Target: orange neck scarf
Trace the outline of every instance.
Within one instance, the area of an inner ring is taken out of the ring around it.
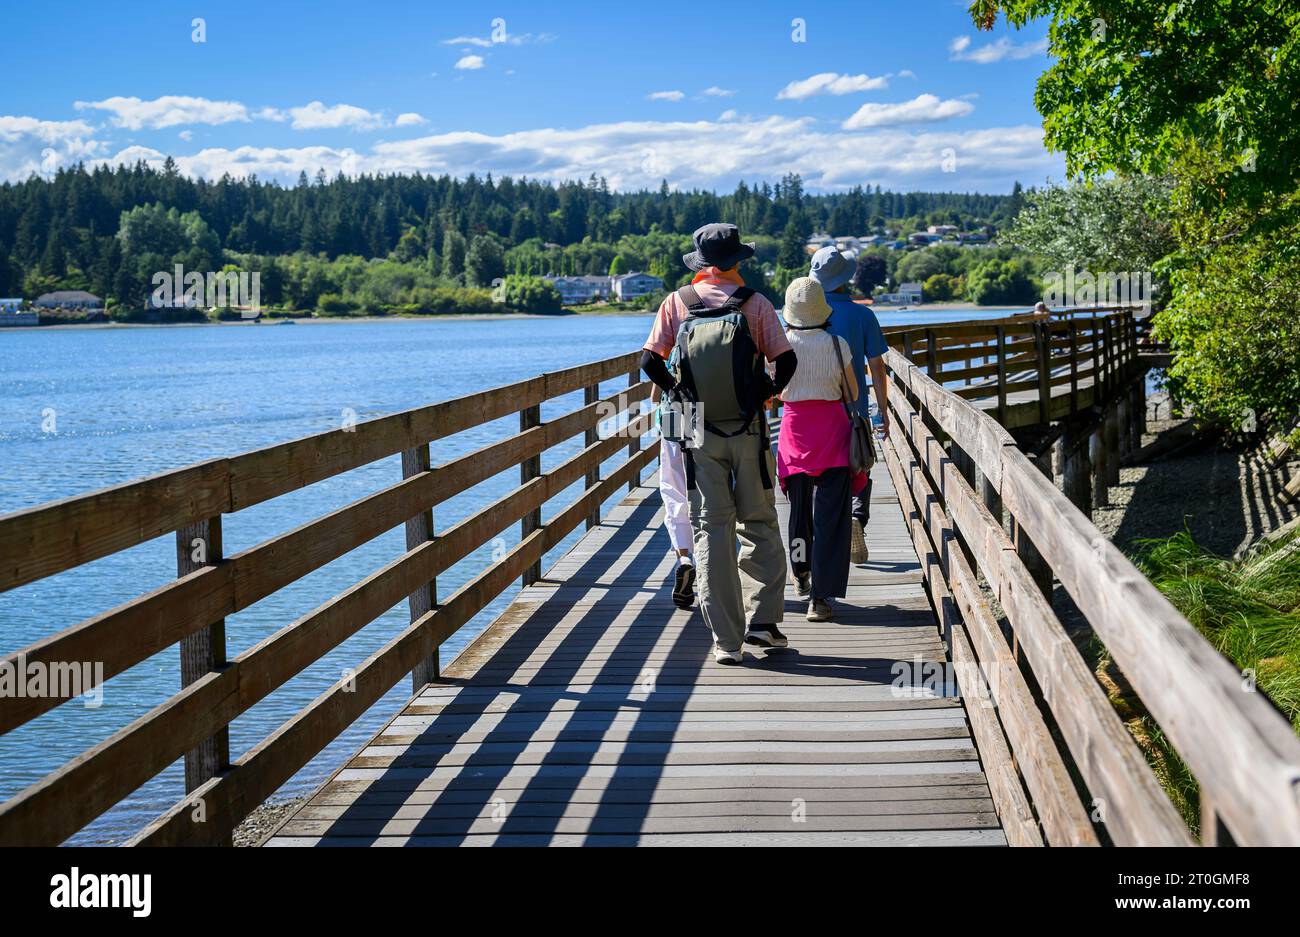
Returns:
[[[692,284],[698,283],[705,280],[716,280],[733,283],[738,286],[744,286],[743,279],[735,268],[723,271],[712,265],[696,273],[692,280]]]

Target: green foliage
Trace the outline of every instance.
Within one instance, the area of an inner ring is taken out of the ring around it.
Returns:
[[[1035,101],[1044,121],[1046,144],[1066,153],[1068,172],[1094,176],[1108,172],[1164,174],[1178,162],[1190,142],[1226,154],[1229,163],[1214,181],[1231,201],[1260,206],[1274,193],[1293,190],[1300,181],[1300,121],[1296,121],[1296,90],[1300,85],[1300,5],[1274,0],[1202,0],[1173,4],[1165,0],[1136,0],[1100,5],[1093,0],[977,0],[970,9],[977,25],[990,29],[1000,9],[1016,27],[1036,18],[1050,17],[1050,49],[1054,63],[1039,80]]]
[[[860,293],[870,297],[875,287],[885,283],[889,274],[888,263],[880,254],[865,250],[857,259],[857,267],[853,281],[853,287]]]
[[[487,287],[493,285],[493,280],[499,280],[505,276],[506,271],[503,251],[496,238],[490,235],[478,235],[473,239],[465,256],[465,279],[469,286]]]
[[[1151,271],[1175,246],[1170,208],[1173,179],[1135,175],[1050,186],[1025,193],[1023,209],[1002,237],[1002,242],[1041,257],[1047,269],[1062,272],[1070,269],[1087,270],[1094,274]]]
[[[1143,541],[1135,561],[1140,569],[1215,647],[1241,669],[1254,672],[1258,688],[1278,706],[1296,731],[1300,733],[1300,536],[1293,534],[1261,547],[1242,560],[1223,559],[1200,550],[1186,531],[1166,540]]]
[[[966,295],[969,300],[981,305],[1026,305],[1035,303],[1041,291],[1023,263],[1018,261],[991,259],[982,262],[971,271],[966,282]]]
[[[494,297],[497,301],[503,302],[516,312],[555,314],[562,312],[561,296],[553,284],[537,277],[523,276],[508,276]]]
[[[923,294],[926,302],[944,302],[953,299],[956,294],[955,285],[959,279],[940,273],[927,278],[923,283]]]
[[[1198,414],[1236,428],[1252,412],[1259,423],[1273,421],[1290,428],[1300,416],[1300,236],[1300,196],[1297,192],[1261,213],[1243,209],[1214,218],[1191,210],[1181,214],[1181,236],[1189,244],[1205,245],[1201,250],[1187,250],[1172,262],[1171,281],[1176,300],[1155,319],[1157,336],[1169,342],[1176,355],[1168,374],[1171,394],[1194,403]],[[1256,229],[1259,233],[1243,238],[1231,237],[1232,230]],[[1187,192],[1183,205],[1197,196]]]

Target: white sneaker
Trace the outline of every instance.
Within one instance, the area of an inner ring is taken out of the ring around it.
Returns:
[[[714,657],[716,663],[724,665],[735,665],[743,662],[743,650],[728,651],[724,649],[719,645],[714,643]]]

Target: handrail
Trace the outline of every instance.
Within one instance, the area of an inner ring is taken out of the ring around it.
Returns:
[[[228,844],[233,827],[409,672],[418,685],[437,674],[437,647],[521,575],[526,581],[543,556],[579,524],[598,522],[600,506],[624,484],[636,484],[658,447],[640,448],[639,438],[651,429],[650,414],[639,413],[651,387],[640,378],[634,352],[223,459],[218,459],[0,517],[0,592],[51,575],[175,531],[183,560],[176,580],[4,657],[0,667],[91,660],[102,663],[104,680],[180,643],[183,690],[0,806],[0,844],[58,844],[185,755],[188,795],[136,838],[137,842]],[[236,717],[408,596],[412,621],[400,636],[244,756],[229,764],[224,733]],[[381,534],[407,524],[407,550],[392,562],[229,661],[224,651],[224,620]],[[221,521],[246,507],[402,452],[403,480],[228,558],[220,555]],[[520,465],[522,486],[442,533],[416,526],[433,507],[514,465]],[[520,544],[444,602],[433,601],[435,578],[516,521],[524,525]],[[522,431],[439,465],[430,464],[428,443],[518,412]],[[7,732],[68,700],[52,696],[0,697],[0,733]],[[540,419],[541,402],[582,389],[584,406],[546,421]],[[582,451],[546,472],[539,470],[542,452],[574,438],[582,440]],[[582,495],[542,524],[542,506],[579,480],[586,484]],[[199,529],[210,550],[205,561],[187,569],[191,534]],[[600,383],[625,375],[628,387],[601,398]],[[597,427],[609,420],[625,421],[616,434],[602,438]],[[599,468],[626,448],[629,453],[607,477]]]
[[[1078,812],[1060,801],[1058,756],[1070,759],[1092,798],[1079,803],[1116,844],[1188,844],[1192,838],[1044,596],[1026,559],[1034,555],[1056,577],[1130,682],[1147,710],[1199,781],[1209,816],[1242,844],[1300,844],[1300,744],[1285,719],[1261,695],[1242,691],[1242,677],[1034,464],[997,420],[945,385],[949,375],[891,349],[885,356],[895,391],[889,397],[895,431],[884,450],[921,553],[932,599],[956,604],[952,653],[978,665],[965,692],[985,686],[998,707],[995,728],[1006,737],[1048,842],[1079,842]],[[1040,325],[1038,378],[1060,353],[1045,341],[1063,328],[1091,331],[1094,376],[1116,397],[1139,371],[1129,368],[1137,350],[1131,314],[1121,313],[1113,320]],[[1016,828],[1017,790],[993,787],[1011,837]],[[993,610],[974,573],[978,572],[1009,622],[1014,643],[1009,655]],[[1055,721],[1065,750],[1045,746],[1037,718]],[[1027,709],[1024,679],[1032,675],[1046,705],[1039,712]],[[1006,534],[1000,514],[1005,505],[1013,534]],[[1069,347],[1077,365],[1079,345],[1073,332]],[[969,707],[973,723],[984,716],[980,707]],[[1032,841],[1034,830],[1020,829],[1021,841]],[[1215,841],[1214,831],[1203,831],[1203,842]]]

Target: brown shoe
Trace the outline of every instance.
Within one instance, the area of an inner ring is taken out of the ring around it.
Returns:
[[[851,520],[851,548],[850,559],[852,564],[863,564],[868,562],[869,553],[862,524],[856,517]]]

